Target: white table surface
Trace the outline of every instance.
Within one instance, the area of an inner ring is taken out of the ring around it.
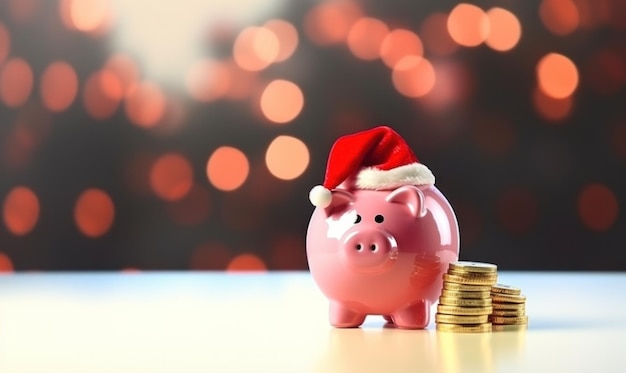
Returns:
[[[359,329],[333,329],[327,322],[327,302],[307,273],[279,273],[255,275],[189,273],[116,274],[25,274],[0,276],[0,372],[291,372],[626,372],[626,274],[596,273],[528,273],[500,272],[498,281],[521,287],[528,298],[529,329],[524,332],[498,332],[479,334],[436,333],[433,320],[427,330],[415,331],[385,328],[382,317],[369,317]]]

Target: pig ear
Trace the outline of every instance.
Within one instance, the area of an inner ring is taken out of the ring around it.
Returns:
[[[332,197],[331,202],[329,206],[325,207],[326,214],[330,216],[334,212],[344,209],[355,201],[355,198],[353,194],[347,191],[335,189],[331,191]]]
[[[425,203],[424,205],[425,198],[421,190],[414,186],[403,186],[396,189],[386,197],[386,201],[392,203],[398,203],[407,206],[414,217],[419,218],[424,217],[426,214]]]

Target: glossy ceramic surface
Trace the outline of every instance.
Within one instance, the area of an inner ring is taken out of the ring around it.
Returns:
[[[307,231],[307,255],[311,272],[315,281],[330,301],[330,323],[337,327],[355,327],[362,324],[366,315],[381,315],[403,328],[422,328],[429,324],[429,308],[439,295],[442,285],[442,275],[447,269],[449,263],[458,259],[459,247],[458,224],[452,208],[440,191],[435,186],[403,186],[391,191],[347,190],[334,190],[332,204],[326,208],[315,208]]]

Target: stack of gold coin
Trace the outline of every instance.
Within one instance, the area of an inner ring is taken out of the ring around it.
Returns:
[[[443,276],[443,287],[435,317],[437,331],[464,332],[490,332],[492,326],[488,319],[492,312],[491,288],[497,281],[497,265],[486,263],[460,261],[450,263],[448,271]]]
[[[525,307],[526,297],[521,294],[521,289],[511,286],[503,284],[495,284],[491,289],[492,306],[493,310],[489,318],[493,326],[494,331],[518,330],[527,329],[528,318],[525,312]]]

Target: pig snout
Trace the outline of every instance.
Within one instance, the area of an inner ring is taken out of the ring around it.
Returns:
[[[396,241],[393,236],[379,229],[368,229],[366,230],[360,229],[357,231],[353,231],[346,234],[341,246],[341,253],[347,265],[357,270],[369,272],[381,270],[385,268],[395,260],[397,256],[397,246]]]

